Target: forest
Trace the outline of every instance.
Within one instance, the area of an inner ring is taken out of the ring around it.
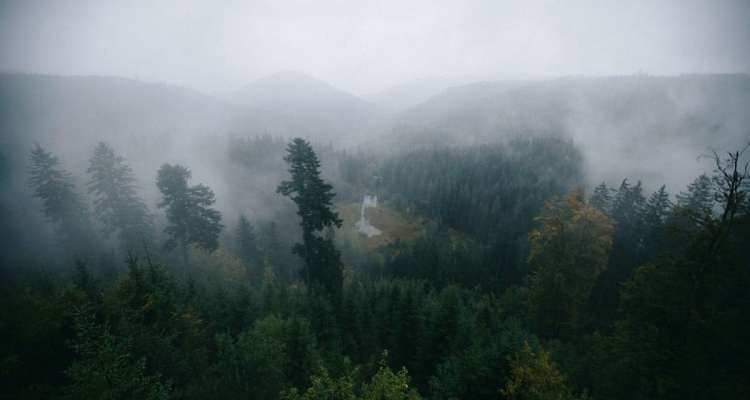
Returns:
[[[545,137],[470,147],[428,148],[381,157],[341,152],[297,138],[290,141],[261,137],[234,140],[225,155],[249,174],[280,168],[288,172],[272,189],[287,199],[287,211],[263,221],[243,215],[230,221],[215,208],[216,196],[208,185],[193,182],[189,166],[164,163],[154,174],[160,200],[152,210],[138,191],[141,186],[126,159],[104,141],[96,145],[81,176],[75,176],[56,156],[37,143],[28,153],[27,181],[40,210],[54,231],[59,251],[43,264],[23,264],[10,248],[4,256],[16,262],[2,270],[2,381],[6,398],[99,398],[418,399],[744,398],[750,391],[747,380],[750,326],[750,273],[746,250],[750,243],[750,202],[744,149],[708,155],[714,173],[700,176],[672,197],[664,185],[648,193],[640,181],[603,182],[586,192],[581,153],[571,140]],[[370,252],[335,239],[342,223],[337,206],[366,188],[380,192],[383,203],[403,217],[422,220],[421,234],[411,240],[397,239]],[[331,182],[323,176],[319,154],[337,161],[339,172]],[[296,223],[293,237],[278,231]]]
[[[750,0],[377,0],[126,0],[0,0],[0,400],[236,400],[748,400],[750,393]]]

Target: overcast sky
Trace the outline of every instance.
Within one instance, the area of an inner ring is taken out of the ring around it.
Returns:
[[[299,70],[355,93],[367,93],[415,79],[437,77],[476,79],[555,77],[565,75],[602,75],[644,73],[666,75],[694,72],[750,72],[750,0],[706,0],[490,1],[392,0],[228,1],[83,0],[15,1],[0,0],[0,70],[83,75],[112,75],[178,84],[209,92],[231,90],[260,77],[281,70]]]

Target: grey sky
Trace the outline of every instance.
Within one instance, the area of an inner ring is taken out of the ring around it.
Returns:
[[[276,1],[64,1],[0,1],[0,69],[58,74],[113,75],[173,83],[211,92],[231,90],[260,77],[281,70],[299,70],[356,93],[367,93],[413,79],[435,77],[462,77],[472,79],[553,77],[572,74],[599,75],[646,73],[668,75],[692,72],[750,72],[750,1],[697,0],[503,1],[382,0],[366,2],[350,0]]]

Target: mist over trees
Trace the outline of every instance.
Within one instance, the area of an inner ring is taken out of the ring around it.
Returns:
[[[274,109],[256,110],[186,90],[105,78],[59,78],[7,75],[0,77],[0,95],[17,100],[19,114],[0,101],[3,147],[0,154],[0,231],[3,239],[0,323],[0,381],[7,398],[497,399],[747,398],[750,274],[745,250],[750,243],[746,137],[739,135],[745,116],[730,112],[746,104],[745,76],[594,78],[535,83],[478,84],[452,89],[397,115],[368,115],[379,121],[338,140],[342,126],[358,126],[356,113],[337,125],[337,112],[370,112],[372,106],[335,91],[315,105],[285,101],[286,96],[315,99],[307,90],[333,90],[284,73],[245,92],[272,98],[248,100]],[[629,162],[598,140],[616,135],[623,141],[640,140],[658,126],[666,129],[650,144],[680,160],[669,170],[648,158],[652,150],[634,144]],[[687,92],[702,99],[684,113],[673,110]],[[328,107],[325,124],[314,122],[319,109]],[[580,135],[583,128],[601,131],[601,137]],[[361,230],[363,220],[377,231]],[[273,92],[276,85],[295,89]]]
[[[156,184],[162,194],[162,198],[157,207],[165,209],[168,225],[163,231],[169,236],[163,246],[169,250],[179,247],[186,265],[188,263],[187,248],[193,244],[210,252],[218,249],[218,235],[223,227],[220,212],[210,207],[215,201],[215,196],[212,190],[203,184],[189,186],[190,170],[181,165],[163,164],[158,171]]]
[[[278,400],[635,400],[750,399],[750,1],[487,0],[271,1],[130,0],[115,1],[0,0],[0,399],[166,400],[239,399]]]
[[[77,192],[71,175],[63,169],[58,159],[36,143],[29,156],[29,183],[33,190],[33,196],[42,201],[42,212],[47,219],[55,225],[59,240],[67,249],[71,255],[80,256],[85,254],[86,248],[93,239],[92,225],[89,219],[88,208],[81,194]]]
[[[318,283],[333,291],[339,291],[342,283],[342,267],[339,251],[335,248],[332,237],[322,237],[321,232],[326,229],[330,232],[333,227],[341,227],[342,221],[336,212],[332,210],[332,201],[335,195],[332,191],[332,186],[321,179],[320,174],[320,163],[310,144],[300,138],[295,138],[287,148],[287,154],[283,159],[289,163],[289,172],[291,176],[291,180],[281,182],[276,190],[283,195],[291,198],[297,206],[303,237],[303,243],[294,245],[293,252],[303,258],[305,263],[305,280],[308,285]]]
[[[115,154],[113,149],[105,143],[100,142],[96,147],[92,156],[89,161],[88,173],[90,177],[88,184],[88,192],[94,196],[94,213],[104,226],[103,233],[107,236],[116,230],[122,247],[127,251],[136,251],[148,245],[153,239],[153,222],[145,203],[138,195],[136,191],[136,179],[131,168],[127,164],[124,158]]]

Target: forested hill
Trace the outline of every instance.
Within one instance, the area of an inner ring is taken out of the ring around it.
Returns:
[[[452,88],[400,114],[391,128],[385,147],[397,143],[402,147],[420,147],[426,144],[455,145],[479,144],[523,136],[563,135],[572,138],[582,149],[592,173],[592,182],[616,179],[620,176],[637,176],[648,182],[666,182],[682,188],[701,170],[695,156],[705,153],[707,148],[728,149],[742,145],[750,135],[750,74],[717,74],[713,75],[688,75],[671,77],[633,76],[592,78],[577,77],[543,81],[480,82]]]
[[[424,102],[405,111],[389,114],[383,105],[376,106],[306,75],[286,72],[252,82],[225,100],[178,87],[110,77],[57,77],[40,75],[0,74],[0,140],[10,164],[35,141],[51,142],[50,138],[67,138],[79,145],[103,139],[140,156],[197,142],[199,147],[229,133],[240,135],[301,136],[340,147],[365,145],[369,149],[411,149],[430,145],[479,144],[523,136],[563,135],[572,138],[583,151],[587,167],[592,167],[592,183],[627,176],[639,177],[648,184],[665,182],[682,187],[703,170],[694,159],[708,148],[725,149],[738,147],[750,134],[746,128],[750,123],[750,76],[741,74],[691,75],[672,77],[631,76],[596,78],[568,78],[544,81],[481,82],[450,88]],[[79,158],[75,151],[55,141],[55,150],[64,156]]]
[[[689,185],[673,184],[691,173],[690,163],[709,149],[744,139],[746,88],[743,76],[673,78],[680,89],[648,86],[651,77],[510,84],[497,95],[489,88],[455,97],[440,113],[449,128],[462,121],[452,111],[472,103],[485,111],[467,118],[479,128],[498,115],[510,124],[481,140],[467,128],[467,142],[497,142],[462,147],[462,141],[435,140],[450,131],[434,125],[424,140],[379,151],[374,147],[341,150],[341,145],[275,137],[247,121],[275,121],[273,117],[184,89],[109,78],[53,78],[15,75],[2,77],[0,172],[0,322],[0,398],[221,399],[420,399],[636,399],[749,398],[750,278],[746,250],[750,244],[749,145],[740,145],[702,159],[701,168],[715,171],[691,176]],[[388,217],[371,222],[386,237],[376,246],[359,246],[345,238],[360,234],[351,212],[365,222],[367,202]],[[570,138],[572,122],[599,128],[595,135]],[[592,189],[585,181],[607,169],[618,174]],[[643,145],[637,140],[658,127],[667,133]],[[646,186],[657,171],[665,174],[659,189]],[[513,112],[493,114],[500,98]],[[603,82],[623,83],[616,91],[603,90]],[[278,132],[288,137],[300,133],[289,127]]]

